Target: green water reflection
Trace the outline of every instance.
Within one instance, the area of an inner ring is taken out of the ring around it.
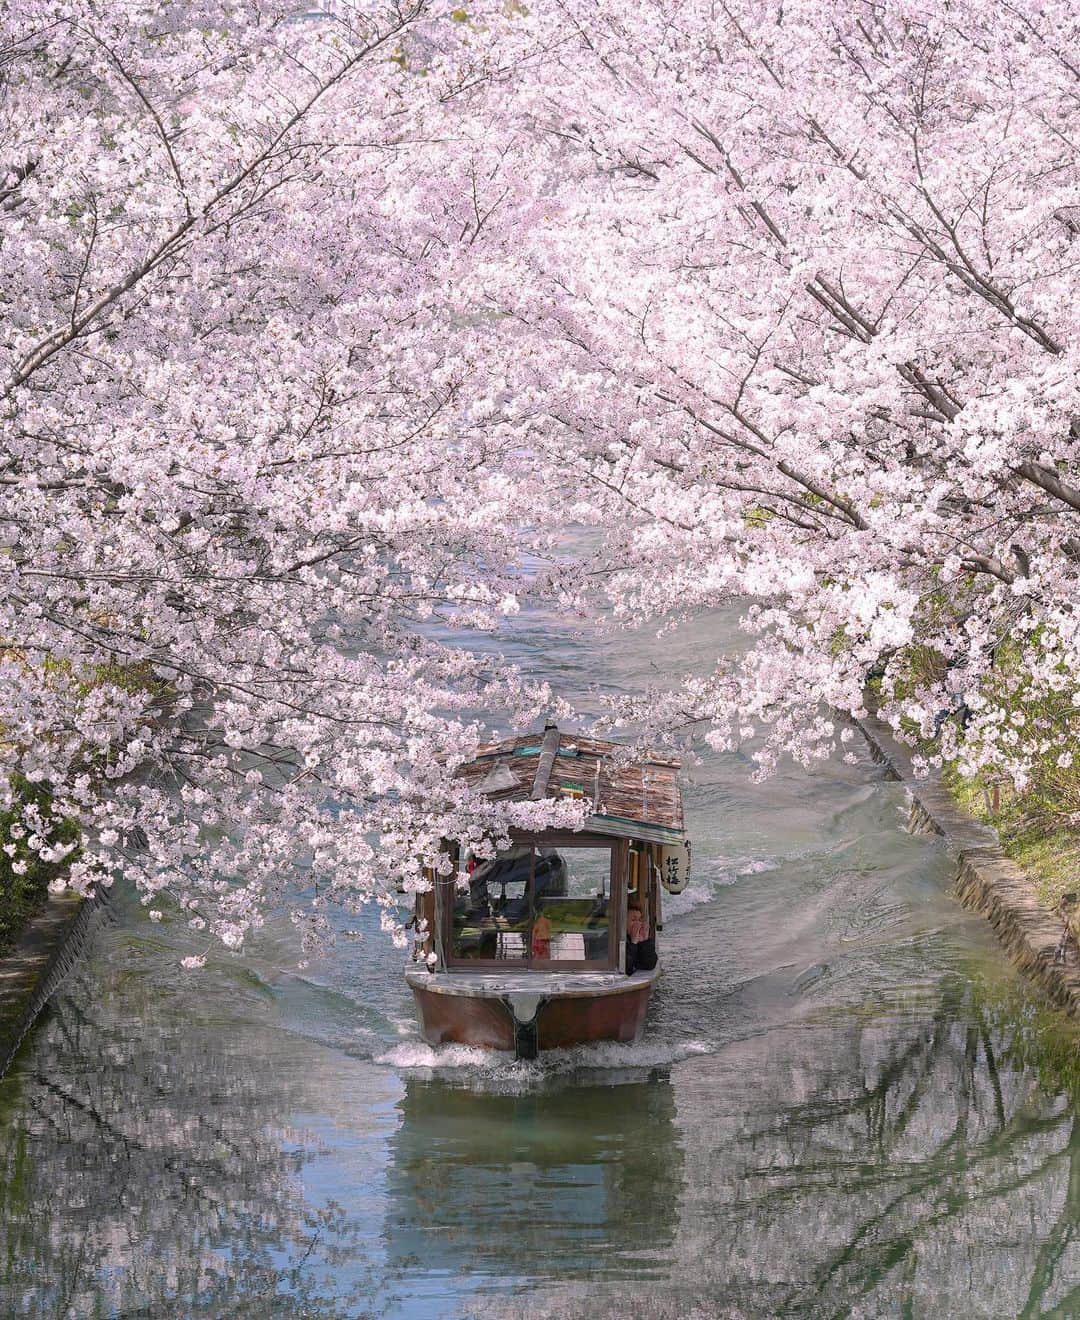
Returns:
[[[678,1220],[678,1203],[683,1184],[683,1158],[675,1123],[674,1095],[669,1078],[656,1076],[649,1080],[613,1085],[586,1084],[514,1094],[491,1094],[434,1080],[408,1081],[399,1107],[402,1121],[390,1141],[389,1209],[383,1232],[387,1256],[398,1268],[440,1271],[494,1281],[529,1279],[531,1287],[541,1280],[666,1277]]]
[[[871,1006],[829,1005],[659,1066],[629,1050],[614,1069],[571,1058],[541,1069],[468,1063],[401,1072],[282,1029],[264,993],[232,991],[227,1011],[199,1026],[184,988],[165,985],[152,958],[125,958],[125,931],[113,930],[37,1032],[0,1090],[3,1314],[17,1316],[620,1316],[648,1297],[650,1314],[665,1316],[1072,1316],[1080,1311],[1080,1084],[1075,1033],[1007,977],[953,976]],[[127,1016],[137,1006],[141,1031],[130,1031]]]

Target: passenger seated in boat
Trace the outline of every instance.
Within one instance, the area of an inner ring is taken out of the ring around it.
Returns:
[[[542,913],[533,920],[531,938],[531,954],[534,959],[551,959],[551,948],[552,926],[546,915]]]
[[[527,855],[523,863],[514,871],[493,873],[488,881],[500,884],[502,888],[501,896],[494,903],[496,913],[508,921],[523,921],[529,919],[530,903],[527,884],[529,877],[529,859]],[[565,862],[561,855],[553,849],[538,850],[533,871],[533,901],[536,905],[545,897],[565,896],[567,889],[567,870]],[[512,883],[523,883],[522,894],[507,898],[506,887]]]
[[[468,859],[468,894],[457,896],[454,906],[454,955],[459,958],[489,960],[525,957],[531,918],[535,912],[531,956],[540,959],[550,958],[552,950],[551,922],[542,912],[543,901],[566,896],[568,871],[565,860],[556,850],[513,847],[488,860]]]
[[[647,971],[656,967],[658,959],[654,935],[650,935],[648,917],[638,906],[629,906],[627,920],[626,969],[627,976],[637,971]]]

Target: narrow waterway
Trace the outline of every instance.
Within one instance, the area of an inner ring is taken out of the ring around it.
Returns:
[[[91,948],[0,1084],[0,1315],[43,1317],[475,1317],[999,1317],[1080,1315],[1080,1144],[1077,1036],[1007,968],[984,923],[962,911],[947,893],[952,870],[937,841],[905,832],[905,797],[859,746],[857,763],[787,769],[755,787],[745,758],[713,755],[691,770],[688,803],[697,874],[689,891],[666,905],[662,980],[640,1045],[575,1051],[524,1064],[460,1048],[433,1051],[417,1039],[398,954],[369,920],[364,940],[344,942],[335,959],[297,974],[288,927],[276,929],[243,958],[222,956],[194,977],[177,970],[183,933],[151,925],[136,903],[119,895]],[[513,657],[589,707],[589,685],[629,688],[699,664],[735,636],[732,618],[711,619],[682,641],[585,642],[532,616],[508,644]]]

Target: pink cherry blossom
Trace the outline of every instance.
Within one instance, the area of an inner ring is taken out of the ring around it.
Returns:
[[[489,630],[534,599],[571,617],[675,631],[687,616],[736,603],[747,646],[693,679],[615,698],[609,723],[661,742],[699,728],[719,750],[749,743],[760,775],[790,753],[806,763],[828,754],[877,677],[883,714],[929,764],[950,757],[969,775],[992,766],[1020,783],[1075,742],[1080,486],[1076,321],[1080,207],[1073,6],[901,0],[896,3],[558,0],[553,6],[341,3],[306,19],[272,0],[169,6],[18,0],[8,15],[0,124],[0,232],[5,330],[0,347],[0,808],[19,802],[31,851],[55,850],[57,818],[76,823],[81,843],[67,880],[79,892],[126,875],[146,899],[234,948],[287,898],[306,946],[329,937],[326,908],[375,900],[393,929],[397,897],[452,869],[443,841],[505,839],[507,829],[580,820],[572,803],[492,804],[452,778],[483,733],[475,715],[522,726],[559,707],[562,695],[485,655],[436,643],[434,625]],[[50,787],[55,816],[26,803],[23,782]]]

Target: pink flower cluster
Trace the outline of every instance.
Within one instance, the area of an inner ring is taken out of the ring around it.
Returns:
[[[787,752],[806,762],[833,750],[839,712],[859,713],[869,677],[880,677],[884,716],[973,772],[991,765],[1023,783],[1035,758],[1072,756],[1079,643],[1075,583],[1080,554],[1076,315],[1080,243],[1073,7],[900,0],[897,4],[574,0],[546,6],[340,3],[302,17],[270,0],[163,7],[133,1],[19,0],[9,16],[0,126],[0,232],[5,329],[0,352],[0,806],[17,804],[19,779],[49,784],[56,814],[80,826],[75,889],[124,873],[158,914],[164,906],[233,949],[288,890],[308,941],[326,936],[326,903],[383,902],[448,864],[441,843],[574,816],[567,805],[498,806],[464,791],[451,774],[479,738],[476,710],[518,724],[552,709],[559,696],[499,663],[431,641],[431,620],[491,629],[528,599],[673,628],[688,615],[739,602],[749,644],[678,690],[628,694],[611,713],[657,737],[702,724],[719,748],[750,740],[762,774]],[[569,522],[597,530],[575,556],[559,538]],[[24,823],[44,854],[57,846],[40,814]],[[913,647],[934,659],[911,685]]]

